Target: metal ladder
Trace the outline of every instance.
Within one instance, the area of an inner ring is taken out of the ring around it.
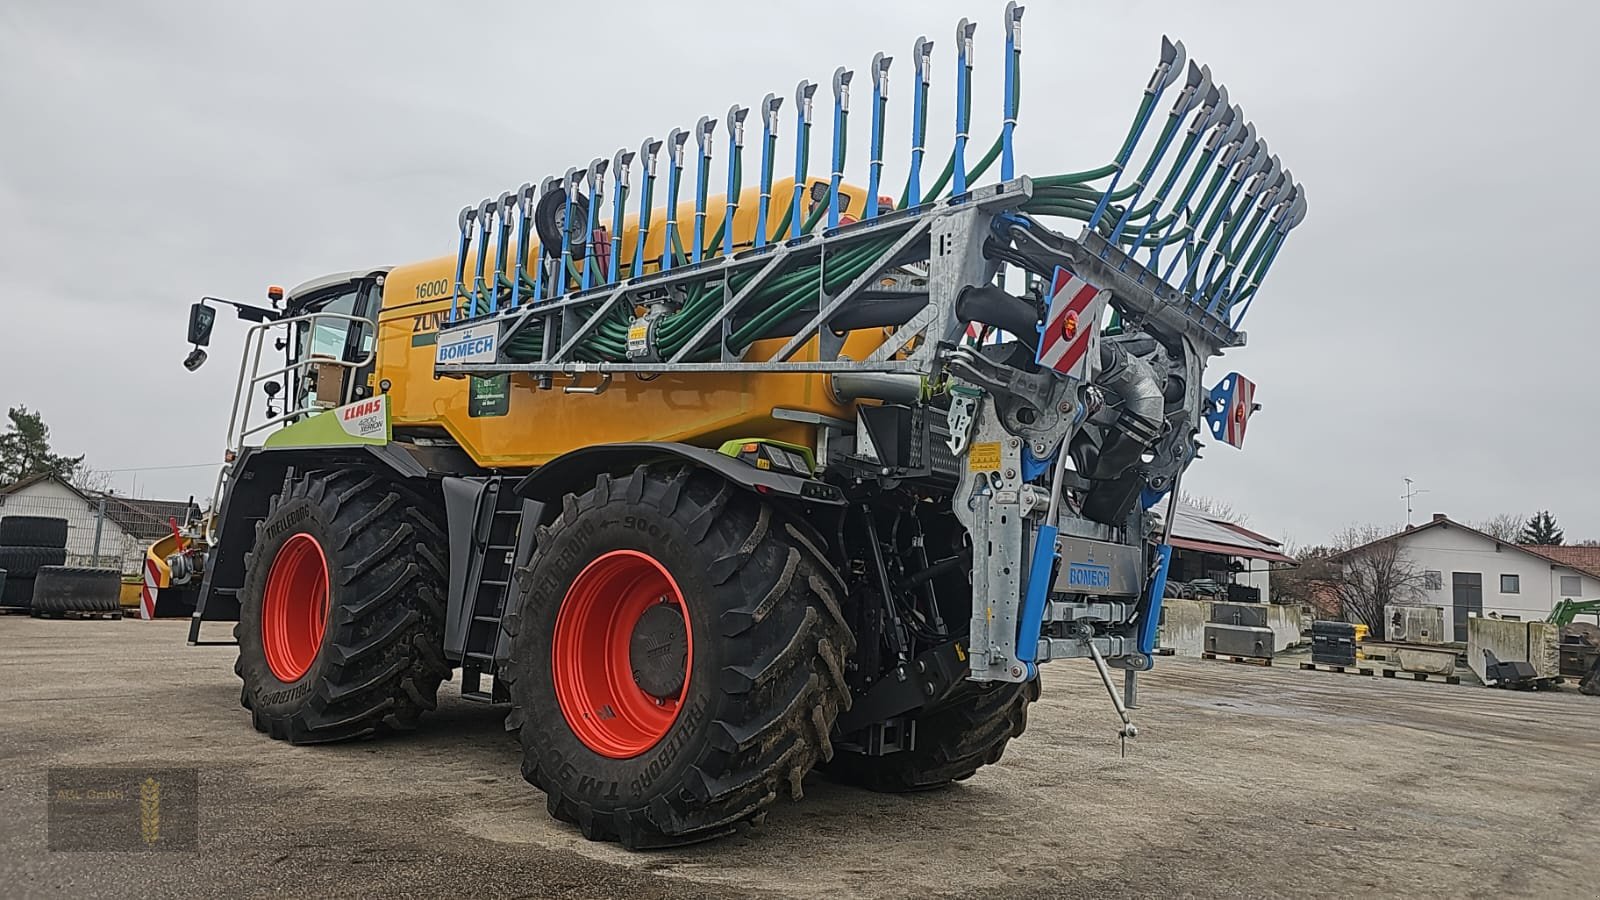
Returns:
[[[464,620],[461,638],[461,695],[467,700],[489,703],[509,702],[504,688],[496,678],[486,691],[481,680],[486,675],[493,679],[499,664],[509,653],[509,639],[500,626],[510,598],[516,571],[531,557],[534,539],[532,529],[521,529],[527,502],[513,492],[514,478],[498,476],[487,481],[472,535],[471,556],[466,572]],[[537,521],[536,514],[525,521]]]

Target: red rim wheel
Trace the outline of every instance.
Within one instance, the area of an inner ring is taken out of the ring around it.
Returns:
[[[266,580],[262,611],[262,637],[267,664],[273,675],[282,682],[294,682],[304,676],[315,660],[326,630],[329,606],[329,577],[325,555],[318,541],[304,532],[291,536],[279,549]]]
[[[574,734],[592,751],[615,760],[641,755],[662,740],[676,721],[688,688],[692,649],[687,607],[680,589],[666,568],[652,556],[635,550],[613,550],[594,559],[576,576],[559,606],[554,630],[552,668],[556,697],[563,716]]]

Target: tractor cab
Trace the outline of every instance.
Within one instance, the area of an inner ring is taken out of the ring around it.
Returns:
[[[287,398],[281,411],[288,421],[366,397],[373,389],[367,382],[371,373],[375,334],[374,317],[380,305],[382,273],[356,272],[332,274],[303,284],[285,295],[281,323],[288,327],[288,334],[279,336],[275,344],[285,352],[285,370],[278,390]]]
[[[255,323],[247,335],[231,421],[229,449],[237,449],[247,436],[371,396],[375,389],[371,382],[376,331],[374,318],[381,304],[382,284],[386,270],[358,270],[327,275],[302,284],[289,291],[273,285],[266,291],[270,308],[207,296],[191,306],[187,338],[193,348],[183,364],[192,371],[205,363],[218,305],[233,306],[239,318]]]
[[[329,410],[372,398],[376,390],[373,374],[377,316],[386,269],[339,272],[308,281],[287,292],[274,285],[267,290],[268,308],[210,296],[191,305],[187,337],[193,348],[183,363],[192,371],[204,364],[219,305],[233,306],[239,318],[254,323],[246,334],[228,427],[224,466],[218,477],[212,508],[220,505],[233,462],[245,448],[269,445],[284,426],[299,424]]]

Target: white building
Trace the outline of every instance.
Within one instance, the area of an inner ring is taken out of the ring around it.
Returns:
[[[170,532],[170,518],[176,518],[181,525],[187,516],[198,516],[199,510],[192,502],[151,500],[125,497],[109,493],[85,492],[53,476],[40,474],[0,488],[0,516],[25,515],[65,518],[68,522],[67,559],[68,565],[114,567],[126,574],[136,574],[142,571],[145,552],[149,545]],[[95,553],[97,532],[99,553]]]
[[[1432,520],[1364,546],[1399,541],[1404,564],[1423,573],[1422,586],[1405,602],[1441,607],[1445,610],[1446,640],[1466,641],[1466,622],[1469,617],[1494,615],[1501,618],[1528,621],[1545,619],[1559,600],[1600,597],[1600,551],[1589,548],[1525,546],[1507,542],[1449,519],[1444,514],[1434,514]],[[1340,556],[1357,553],[1365,547],[1358,547]]]

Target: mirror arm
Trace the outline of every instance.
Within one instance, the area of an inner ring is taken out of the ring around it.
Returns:
[[[206,296],[200,299],[204,302],[209,302],[227,305],[234,307],[239,319],[254,322],[265,322],[274,320],[282,317],[281,313],[274,310],[216,297]]]

